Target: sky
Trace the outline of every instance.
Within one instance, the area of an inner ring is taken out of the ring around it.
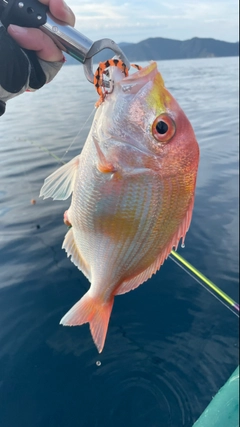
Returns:
[[[101,38],[110,38],[117,42],[133,42],[135,43],[150,37],[164,37],[173,39],[184,40],[194,37],[208,37],[226,41],[235,42],[239,40],[239,23],[238,19],[239,11],[239,4],[238,0],[191,0],[131,0],[126,2],[119,0],[105,0],[101,1],[93,0],[66,0],[67,4],[71,7],[76,16],[76,28],[82,33],[94,41]]]

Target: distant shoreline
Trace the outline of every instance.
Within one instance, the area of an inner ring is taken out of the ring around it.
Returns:
[[[210,38],[201,38],[195,37],[191,39],[183,41],[158,37],[154,38],[150,38],[137,43],[119,43],[119,45],[128,58],[132,61],[142,61],[157,60],[155,61],[163,60],[208,58],[219,57],[230,57],[239,56],[239,42],[234,42],[236,43],[222,41]],[[105,61],[113,56],[113,51],[106,49],[94,57],[94,62]],[[67,60],[66,65],[78,64],[78,61],[68,55],[65,56]]]

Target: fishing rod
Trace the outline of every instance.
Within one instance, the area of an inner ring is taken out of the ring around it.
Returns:
[[[179,266],[183,269],[200,284],[218,299],[238,317],[239,317],[239,304],[230,297],[217,286],[184,258],[175,251],[173,249],[169,257]],[[202,282],[198,281],[195,276],[201,279]],[[188,272],[191,271],[194,275]]]

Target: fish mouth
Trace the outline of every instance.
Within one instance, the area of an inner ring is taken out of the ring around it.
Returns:
[[[142,87],[147,83],[150,81],[154,81],[156,75],[159,75],[161,78],[161,82],[162,86],[164,86],[164,82],[157,68],[157,64],[155,61],[151,61],[149,65],[122,79],[119,83],[123,92],[137,93],[141,87]]]
[[[105,83],[106,87],[108,88],[107,91],[108,94],[112,93],[115,85],[121,88],[121,91],[125,93],[137,93],[140,88],[150,81],[154,81],[156,75],[158,74],[160,77],[160,84],[164,87],[164,82],[157,68],[157,64],[155,61],[151,61],[146,67],[141,68],[133,73],[128,75],[128,76],[123,78],[123,74],[121,70],[117,67],[112,67],[114,66],[109,67],[109,79]],[[111,86],[109,82],[113,82],[113,86],[111,90],[109,86]]]
[[[157,64],[155,61],[151,61],[146,67],[141,68],[133,74],[129,75],[122,80],[134,80],[148,76],[153,72],[158,72],[157,69]]]

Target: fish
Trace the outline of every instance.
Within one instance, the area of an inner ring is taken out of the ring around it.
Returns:
[[[98,107],[88,136],[80,154],[51,174],[44,182],[40,195],[45,198],[51,197],[56,200],[64,200],[72,195],[70,207],[64,214],[65,223],[70,226],[64,239],[62,247],[73,262],[91,283],[89,289],[75,305],[61,318],[60,325],[73,326],[89,323],[93,340],[100,354],[103,350],[115,296],[123,294],[135,289],[157,272],[173,248],[177,248],[180,240],[184,241],[185,235],[189,228],[192,216],[199,159],[199,147],[190,122],[174,98],[166,88],[156,62],[152,61],[145,67],[125,77],[117,67],[109,66],[109,75],[114,83],[112,92],[108,94]]]

